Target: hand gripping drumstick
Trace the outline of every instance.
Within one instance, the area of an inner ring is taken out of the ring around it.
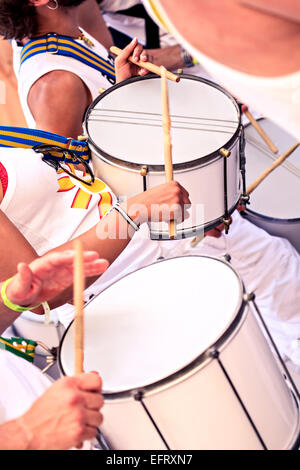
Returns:
[[[256,120],[250,111],[249,111],[247,106],[243,104],[241,107],[242,111],[246,116],[249,120],[253,126],[265,142],[273,153],[278,153],[278,149],[275,145]]]
[[[248,195],[252,193],[257,187],[268,175],[285,161],[297,148],[300,144],[300,142],[297,142],[284,153],[273,162],[256,180],[248,187],[246,191]]]
[[[165,170],[166,182],[173,181],[173,173],[172,150],[171,137],[170,133],[171,123],[169,111],[168,89],[167,82],[166,71],[165,67],[161,66],[161,71],[162,99],[162,124],[164,140],[164,148]],[[174,220],[170,220],[169,234],[171,239],[176,239],[176,228]]]
[[[161,76],[161,67],[158,66],[150,62],[144,61],[146,62],[140,61],[135,61],[131,55],[128,59],[128,61],[142,68],[144,68],[151,72]],[[178,82],[180,81],[180,77],[172,72],[166,71],[166,78],[172,81]],[[114,54],[118,56],[122,51],[122,49],[112,46],[109,50]]]

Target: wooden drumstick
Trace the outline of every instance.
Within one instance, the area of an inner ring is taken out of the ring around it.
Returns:
[[[74,242],[75,257],[74,260],[74,305],[75,309],[74,324],[74,362],[75,374],[83,373],[84,369],[83,367],[84,357],[84,302],[83,298],[84,286],[84,278],[83,255],[83,251],[82,244],[80,240],[76,239]]]
[[[279,157],[261,174],[247,189],[247,193],[248,195],[252,193],[257,187],[268,175],[285,161],[297,148],[300,144],[300,142],[297,142],[284,153]]]
[[[131,55],[128,59],[130,62],[142,68],[144,68],[153,73],[161,76],[161,68],[158,66],[150,62],[146,61],[145,62],[141,61],[135,61]],[[179,82],[181,77],[171,72],[166,70],[166,78],[172,81]],[[110,47],[110,51],[114,54],[118,56],[122,51],[123,50],[115,46]]]
[[[253,126],[265,142],[273,153],[278,153],[278,149],[277,148],[266,133],[262,128],[259,123],[254,117],[250,111],[249,111],[247,106],[243,104],[241,107],[242,111],[246,116],[249,120]]]
[[[169,109],[168,89],[167,82],[166,71],[165,67],[161,66],[161,74],[162,96],[162,123],[164,142],[164,150],[165,172],[166,182],[170,182],[173,181],[173,169],[172,154],[171,133],[170,135],[171,123]],[[176,239],[176,229],[175,220],[170,220],[169,234],[171,239]]]

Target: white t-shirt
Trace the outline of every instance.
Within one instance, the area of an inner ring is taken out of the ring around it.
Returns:
[[[15,355],[0,348],[0,367],[1,381],[0,404],[0,424],[13,419],[17,418],[27,412],[35,400],[41,396],[49,387],[52,383],[49,378],[41,373],[40,369],[23,359]]]

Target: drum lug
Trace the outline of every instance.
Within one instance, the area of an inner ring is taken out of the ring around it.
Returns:
[[[219,152],[222,156],[227,158],[231,155],[231,151],[227,149],[223,148],[222,147],[219,151]]]
[[[133,394],[134,399],[137,401],[142,401],[144,397],[144,392],[140,390],[140,391],[137,392]]]
[[[254,301],[255,299],[255,295],[252,291],[252,293],[248,293],[244,294],[244,296],[243,297],[245,302],[247,302]]]
[[[232,218],[231,217],[227,218],[225,216],[222,220],[224,225],[225,233],[226,234],[228,234],[229,228],[232,222]]]
[[[250,196],[246,194],[245,194],[241,196],[241,201],[246,204],[248,204],[250,200]]]
[[[222,257],[224,261],[226,261],[228,263],[232,262],[231,261],[231,256],[227,253],[225,253]]]
[[[211,349],[209,352],[209,356],[214,359],[218,359],[219,357],[219,351],[216,349]]]
[[[145,165],[144,164],[141,168],[140,173],[142,177],[143,175],[143,177],[147,175],[148,171],[148,167]]]
[[[148,172],[148,168],[147,165],[143,165],[140,170],[140,175],[142,176],[143,180],[143,190],[144,192],[147,191],[147,182],[146,177]]]

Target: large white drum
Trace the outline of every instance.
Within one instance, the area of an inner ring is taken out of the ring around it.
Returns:
[[[96,370],[102,375],[105,404],[102,431],[113,449],[289,449],[298,447],[299,415],[297,392],[292,392],[248,303],[241,280],[229,264],[221,260],[208,257],[191,256],[166,260],[141,269],[125,277],[105,290],[85,307],[85,350],[84,367],[85,371]],[[67,331],[60,346],[59,359],[62,372],[69,375],[74,373],[73,350],[73,323]]]
[[[300,253],[300,147],[298,147],[284,163],[270,174],[251,194],[250,199],[250,203],[247,207],[245,215],[247,219],[267,231],[273,235],[287,238],[295,247]],[[278,156],[271,152],[252,125],[245,126],[246,148],[245,147],[246,158],[246,174],[247,184],[252,183]],[[283,153],[296,143],[296,139],[271,121],[267,119],[260,119],[259,123],[277,146],[279,151],[278,155]]]
[[[188,190],[192,204],[189,216],[183,223],[177,226],[177,238],[189,237],[215,227],[230,215],[237,206],[241,194],[240,173],[240,143],[241,129],[239,108],[232,96],[215,83],[190,75],[182,75],[179,83],[168,81],[171,122],[174,179]],[[147,189],[165,182],[164,167],[164,153],[161,111],[161,81],[159,77],[151,75],[146,77],[137,77],[121,82],[102,93],[92,104],[88,110],[85,121],[85,126],[89,144],[93,155],[93,163],[96,175],[105,181],[119,197],[130,197]],[[150,228],[152,239],[169,239],[168,223],[152,223]],[[223,149],[231,151],[230,156],[224,157]]]

